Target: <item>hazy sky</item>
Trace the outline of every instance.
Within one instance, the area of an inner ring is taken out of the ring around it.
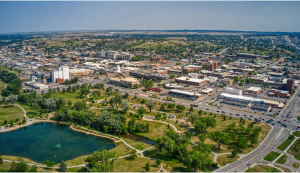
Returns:
[[[202,30],[228,30],[251,31],[285,31],[300,32],[300,2],[217,2],[127,2],[103,2],[96,2],[0,2],[0,33],[22,32],[43,31],[68,30],[85,30],[124,29],[159,30],[177,30],[181,29]]]

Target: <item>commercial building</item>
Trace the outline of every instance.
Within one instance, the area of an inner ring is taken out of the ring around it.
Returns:
[[[172,89],[180,89],[185,87],[183,86],[178,84],[174,84],[170,83],[171,84],[165,84],[165,88]]]
[[[295,83],[295,81],[293,80],[287,80],[286,86],[286,90],[289,91],[290,94],[294,93],[293,92],[294,87]]]
[[[270,93],[267,94],[270,96],[274,96],[279,97],[286,98],[290,97],[289,91],[275,89],[271,89]]]
[[[234,81],[233,79],[227,78],[223,78],[225,79],[221,79],[221,82],[224,84],[228,85],[232,85]]]
[[[229,100],[234,101],[236,101],[247,104],[249,103],[253,103],[262,104],[264,103],[264,99],[259,99],[251,97],[247,97],[239,95],[231,94],[227,93],[223,93],[219,95],[220,98]]]
[[[237,58],[250,59],[257,59],[258,58],[257,55],[245,53],[237,53],[236,56]]]
[[[203,90],[202,89],[201,93],[207,95],[212,94],[214,91],[215,90],[211,88],[207,88]]]
[[[69,80],[69,67],[63,66],[62,67],[58,67],[57,70],[51,71],[51,78],[53,83],[61,83],[62,80]],[[57,82],[57,79],[59,79],[59,82]]]
[[[183,98],[186,99],[190,99],[194,100],[202,97],[202,94],[198,94],[194,92],[183,91],[174,89],[173,89],[169,91],[168,94],[169,95],[175,97]]]
[[[255,94],[257,94],[261,93],[262,89],[263,88],[257,87],[252,87],[248,88],[245,92]]]
[[[205,65],[205,70],[211,71],[215,71],[213,70],[218,68],[218,63],[213,61],[208,61]]]
[[[23,83],[28,86],[30,86],[36,89],[48,89],[48,85],[45,85],[40,83],[32,82],[28,81],[28,82]]]
[[[88,69],[70,69],[69,71],[71,76],[74,76],[87,75],[94,73],[94,70]]]
[[[227,87],[228,88],[225,88],[224,92],[228,94],[236,95],[241,96],[242,94],[242,90],[235,89]]]
[[[150,87],[149,86],[148,91],[152,92],[156,92],[159,93],[163,92],[163,90],[159,88],[154,88]]]
[[[117,78],[113,78],[109,79],[110,84],[121,86],[128,86],[128,85],[132,88],[135,84],[139,85],[140,84],[138,80],[136,78],[130,77],[122,78],[124,77],[115,77]]]
[[[192,78],[186,77],[179,77],[181,78],[177,78],[176,77],[175,82],[187,84],[201,86],[199,85],[203,85],[207,83],[207,80],[203,79]]]
[[[272,107],[281,108],[281,110],[284,106],[284,104],[276,101],[266,100],[264,102],[265,105],[270,105]]]

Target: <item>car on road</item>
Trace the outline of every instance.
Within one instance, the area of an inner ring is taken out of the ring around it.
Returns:
[[[232,113],[229,114],[232,115]]]
[[[253,120],[250,118],[248,118],[248,120]]]
[[[288,120],[283,120],[286,121]]]
[[[250,166],[251,164],[252,163],[248,163],[247,166]]]
[[[275,123],[272,123],[272,125],[275,125]]]
[[[207,110],[209,110],[208,108]]]
[[[281,121],[277,121],[277,123],[281,123]]]

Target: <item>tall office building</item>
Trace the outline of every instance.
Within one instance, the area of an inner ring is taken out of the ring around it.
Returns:
[[[212,71],[213,71],[213,70],[218,68],[218,63],[213,61],[208,61],[205,65],[205,70]]]
[[[69,80],[69,67],[63,66],[62,67],[58,67],[57,70],[55,70],[51,72],[52,81],[53,83],[57,83],[57,79],[59,79],[59,81],[60,81],[64,80],[63,81],[67,79]]]
[[[294,90],[294,85],[295,81],[293,80],[289,80],[291,79],[287,80],[286,89],[288,92],[289,90],[289,94],[292,94],[293,88]]]

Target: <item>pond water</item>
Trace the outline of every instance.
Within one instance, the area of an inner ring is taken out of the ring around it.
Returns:
[[[126,134],[121,134],[120,136],[124,138],[130,139],[135,141],[139,141],[143,142],[147,144],[154,145],[156,144],[156,142],[149,139],[145,137],[138,135],[130,133]]]
[[[0,133],[0,153],[3,155],[8,155],[19,156],[29,158],[33,160],[38,162],[42,162],[46,160],[54,161],[57,163],[62,160],[69,160],[79,156],[91,154],[95,151],[109,150],[115,147],[115,144],[110,140],[106,138],[97,137],[92,135],[89,135],[71,130],[67,125],[52,123],[37,123],[23,128],[8,132]]]

